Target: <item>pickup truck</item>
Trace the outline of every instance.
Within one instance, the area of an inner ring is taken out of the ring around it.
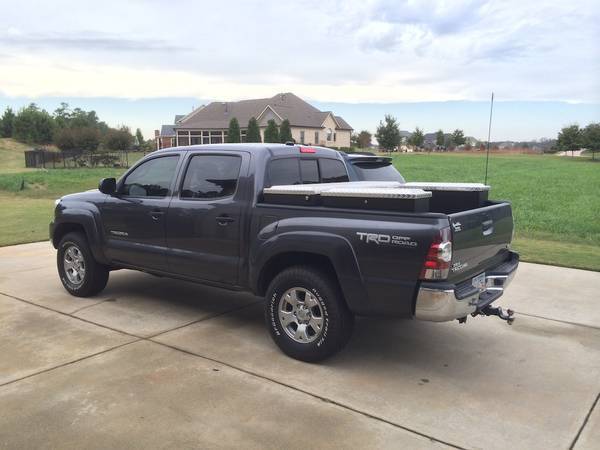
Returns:
[[[249,291],[265,299],[265,322],[274,341],[288,356],[305,361],[316,361],[329,357],[344,347],[352,333],[355,315],[409,318],[431,321],[465,321],[469,315],[495,315],[511,323],[513,314],[492,306],[512,279],[518,265],[518,255],[509,248],[514,229],[510,202],[483,200],[474,206],[469,186],[454,193],[453,202],[439,201],[426,209],[412,210],[348,204],[328,204],[287,202],[287,196],[265,195],[280,186],[316,189],[329,182],[333,186],[374,187],[381,181],[403,186],[404,180],[389,158],[366,154],[345,154],[331,149],[284,144],[220,144],[170,148],[153,152],[136,163],[120,179],[106,178],[99,183],[99,189],[65,196],[56,201],[55,216],[50,226],[51,243],[57,250],[57,269],[64,288],[73,296],[93,296],[104,290],[111,270],[129,269],[236,290]],[[404,192],[419,192],[419,200],[431,194],[424,189],[400,189],[397,198],[405,198]]]

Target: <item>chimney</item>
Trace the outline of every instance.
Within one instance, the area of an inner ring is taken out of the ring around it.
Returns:
[[[160,133],[159,130],[154,130],[154,134],[155,138],[159,137]]]

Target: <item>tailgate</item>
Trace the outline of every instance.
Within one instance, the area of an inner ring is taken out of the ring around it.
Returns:
[[[509,245],[512,239],[513,225],[512,210],[509,202],[498,202],[489,206],[448,215],[452,233],[452,258],[450,272],[448,277],[449,281],[457,280],[483,272],[488,268],[501,262],[508,257]]]

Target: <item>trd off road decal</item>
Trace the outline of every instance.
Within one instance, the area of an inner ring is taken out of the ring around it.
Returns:
[[[382,234],[363,232],[358,232],[356,233],[361,242],[369,243],[373,243],[379,245],[393,245],[407,247],[417,247],[418,243],[410,238],[410,237],[394,235]]]

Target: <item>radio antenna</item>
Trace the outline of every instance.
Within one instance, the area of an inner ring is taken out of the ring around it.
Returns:
[[[488,135],[487,144],[486,156],[485,175],[484,184],[487,184],[488,170],[489,159],[490,143],[492,117],[494,98],[494,94],[492,91],[491,98],[490,112],[489,119]]]

